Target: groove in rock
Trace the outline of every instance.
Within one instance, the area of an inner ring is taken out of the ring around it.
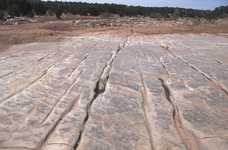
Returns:
[[[41,76],[40,76],[36,79],[30,83],[26,86],[16,92],[13,93],[4,98],[0,101],[0,105],[7,100],[12,97],[22,92],[26,89],[28,88],[36,82],[47,74],[49,69],[50,69],[60,62],[68,58],[69,57],[65,57],[60,60],[56,62],[50,66],[45,70],[43,72]]]
[[[178,44],[176,41],[174,42],[178,45],[180,45],[186,49],[190,50],[192,53],[196,53],[203,57],[205,57],[209,59],[210,59],[216,63],[220,64],[224,64],[216,59],[210,57],[204,54],[199,53],[201,52],[196,51],[192,51],[192,50],[181,43],[178,42]],[[171,44],[170,40],[168,40],[170,39],[165,36],[168,42]],[[169,49],[166,50],[168,50],[173,54]],[[181,51],[182,55],[183,55],[183,54]],[[175,54],[174,56],[176,57]],[[180,59],[179,56],[178,58]]]
[[[40,79],[45,76],[50,68],[54,67],[54,66],[68,58],[69,58],[68,55],[65,57],[64,57],[58,61],[55,62],[45,70],[44,70],[42,75],[30,83],[26,86],[16,92],[13,93],[2,99],[0,99],[0,105],[8,99],[14,96],[15,95],[19,94],[20,93],[31,86],[33,84]],[[91,48],[87,48],[85,49],[90,49],[85,53],[87,53],[91,51],[93,47],[94,47],[99,43],[95,43]],[[57,52],[54,52],[52,53],[56,53],[60,51],[59,49]],[[84,58],[84,59],[85,60],[87,57]],[[64,51],[64,48],[63,49]]]
[[[45,56],[44,56],[38,60],[31,63],[23,66],[15,70],[4,75],[0,76],[0,78],[2,78],[6,76],[10,75],[18,71],[23,69],[24,68],[29,67],[33,65],[38,62],[39,62],[49,56],[53,54],[58,52],[59,51],[55,52],[57,51],[54,52],[49,54]]]
[[[87,107],[88,107],[87,110],[87,114],[84,120],[83,127],[84,128],[80,131],[78,140],[76,142],[74,146],[74,150],[75,148],[76,150],[79,145],[81,141],[84,130],[87,122],[90,116],[91,112],[91,108],[93,103],[98,96],[99,95],[105,92],[106,85],[108,81],[110,73],[112,66],[112,65],[118,54],[121,50],[120,46],[115,53],[114,51],[108,60],[104,68],[103,68],[98,80],[95,87],[93,91],[94,91],[94,96],[93,98]],[[104,75],[103,80],[101,77]],[[110,67],[110,69],[106,69],[109,67]],[[124,44],[123,49],[125,45],[126,44]]]
[[[25,87],[21,89],[16,92],[13,93],[9,95],[5,98],[0,101],[0,105],[2,105],[5,101],[14,96],[20,93],[25,90],[25,89],[29,87],[40,79],[46,75],[49,69],[55,65],[53,65],[48,68],[46,69],[48,70],[43,71],[42,75],[40,76],[36,79],[30,83]]]
[[[18,125],[20,126],[16,128],[12,133],[8,139],[2,142],[0,142],[1,143],[3,143],[10,140],[13,136],[23,125],[22,123],[21,125]],[[22,120],[26,120],[26,119],[29,115],[30,114],[35,110],[36,106],[35,104],[33,107],[32,105],[32,107],[28,112],[23,118]]]
[[[207,79],[210,84],[215,88],[219,90],[221,92],[227,97],[228,97],[228,91],[225,89],[218,83],[210,78],[205,74],[192,65],[190,64],[186,61],[180,58],[182,61],[183,61],[193,69],[198,72]]]
[[[173,108],[173,118],[175,126],[180,136],[185,144],[187,148],[187,149],[192,150],[200,150],[200,148],[199,148],[197,139],[193,136],[195,135],[191,135],[186,131],[185,130],[180,120],[179,111],[178,106],[177,106],[173,103],[172,96],[168,87],[165,83],[165,81],[163,79],[159,78],[159,79],[161,82],[161,84],[164,90],[167,101],[168,101],[172,104]]]
[[[221,92],[227,97],[228,97],[228,91],[220,85],[220,84],[213,80],[205,74],[192,65],[190,64],[186,61],[180,57],[177,57],[177,58],[181,60],[191,67],[193,69],[198,72],[205,77],[212,86],[217,89]],[[220,64],[222,64],[221,62],[209,57],[205,55],[203,55],[205,57],[211,59]],[[174,42],[178,45],[181,45],[187,49],[188,49],[192,52],[189,48],[185,47],[183,44],[179,44],[176,42]],[[202,54],[201,55],[198,51],[197,53],[202,56]],[[162,65],[164,69],[164,65],[162,63]],[[170,40],[166,37],[168,41]],[[169,50],[171,52],[168,48],[167,50]],[[173,54],[175,57],[176,57],[175,55]]]
[[[46,145],[64,145],[68,147],[71,147],[72,149],[72,146],[65,143],[51,143]]]
[[[143,99],[142,106],[143,110],[142,112],[144,117],[143,117],[145,125],[146,125],[146,128],[150,139],[151,149],[154,150],[155,150],[155,148],[153,140],[153,136],[152,136],[153,134],[149,124],[149,122],[146,115],[146,107],[149,108],[148,102],[147,99],[147,91],[145,86],[144,81],[143,75],[140,68],[139,67],[140,72],[141,82],[143,86],[143,89],[139,90],[141,91],[142,99]]]
[[[72,87],[77,81],[77,80],[82,73],[83,71],[82,69],[79,74],[77,76],[69,87],[59,99],[59,100],[47,115],[44,119],[40,125],[42,125],[50,115],[53,111],[60,100],[69,92]]]
[[[160,60],[160,62],[162,66],[166,73],[166,77],[161,77],[157,78],[159,79],[164,90],[164,93],[168,102],[170,102],[173,107],[173,120],[176,128],[179,134],[179,135],[185,144],[187,148],[187,149],[192,150],[200,150],[197,139],[194,137],[193,132],[191,136],[189,133],[190,132],[185,131],[185,130],[180,119],[178,106],[173,102],[173,96],[172,96],[168,86],[166,83],[166,81],[170,78],[169,75],[168,71],[167,71],[165,66],[163,62],[163,61]]]
[[[74,107],[77,103],[79,98],[81,97],[79,96],[75,98],[75,99],[69,106],[61,115],[57,121],[45,137],[44,139],[39,142],[36,148],[37,149],[41,149],[45,144],[45,143],[47,140],[51,135],[54,131],[59,123],[61,122],[62,118],[64,118]],[[61,98],[61,100],[72,87],[82,73],[84,71],[81,71],[76,78],[69,88],[66,90],[64,94]],[[42,125],[50,115],[53,111],[55,107],[53,107],[53,108],[41,124]],[[56,106],[58,104],[57,102]]]
[[[42,149],[42,147],[44,147],[46,143],[46,140],[47,142],[50,136],[51,138],[51,135],[55,132],[56,128],[60,123],[63,119],[64,118],[65,118],[70,111],[76,106],[78,101],[80,97],[81,96],[76,97],[75,99],[69,106],[61,115],[58,120],[48,133],[46,137],[42,140],[41,141],[37,146],[36,149]],[[47,145],[49,145],[48,143]]]
[[[147,61],[148,61],[148,58],[143,49],[141,42],[139,42],[140,48],[140,49],[142,52]]]
[[[200,148],[198,144],[198,139],[193,136],[195,135],[189,135],[191,134],[187,133],[183,127],[182,123],[181,123],[179,115],[179,111],[178,106],[173,105],[174,109],[173,110],[173,119],[178,132],[180,136],[183,140],[188,150],[200,150]]]
[[[142,87],[140,90],[142,97],[142,101],[143,99],[141,106],[139,105],[141,104],[138,104],[140,109],[142,107],[141,111],[142,110],[143,119],[147,130],[147,132],[149,136],[151,148],[153,150],[155,150],[155,148],[153,140],[153,135],[152,131],[150,127],[150,124],[147,118],[146,112],[146,108],[150,109],[150,106],[148,105],[147,96],[147,92],[146,87],[144,83],[144,79],[141,69],[139,65],[139,59],[138,59],[136,54],[134,53],[136,61],[137,61],[137,65],[139,69],[140,76]]]
[[[84,62],[89,56],[89,54],[88,54],[84,57],[83,61],[78,64],[77,67],[74,68],[68,76],[69,78],[75,70],[78,69],[79,66],[84,63]]]

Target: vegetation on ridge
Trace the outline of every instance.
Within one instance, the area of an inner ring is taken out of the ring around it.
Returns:
[[[144,16],[149,16],[160,19],[163,18],[168,18],[172,17],[177,18],[182,17],[201,18],[205,18],[210,20],[220,18],[227,16],[228,12],[228,6],[222,6],[217,8],[213,11],[207,10],[185,9],[185,8],[162,7],[150,7],[132,6],[113,4],[94,4],[78,2],[57,2],[59,1],[51,2],[52,1],[43,2],[39,0],[0,0],[0,18],[1,20],[5,14],[12,16],[10,17],[19,16],[24,16],[33,17],[34,14],[39,15],[46,15],[48,11],[49,15],[55,14],[59,19],[63,13],[67,13],[76,14],[87,16],[86,15],[96,16],[104,14],[119,14],[119,16],[135,16],[139,15]]]

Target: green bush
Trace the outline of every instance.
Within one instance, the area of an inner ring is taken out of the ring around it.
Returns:
[[[151,13],[150,16],[151,18],[155,18],[159,20],[164,17],[159,13]]]
[[[178,8],[177,7],[174,11],[173,16],[175,19],[179,18],[180,16],[180,12]]]

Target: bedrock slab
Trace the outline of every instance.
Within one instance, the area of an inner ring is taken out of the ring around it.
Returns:
[[[148,36],[133,34],[126,37],[118,35],[99,33],[91,33],[69,38],[61,42],[44,44],[36,43],[12,47],[7,51],[0,53],[0,149],[23,150],[81,150],[108,149],[163,150],[191,150],[228,150],[228,144],[228,44],[228,39],[224,37],[205,34],[172,35]]]

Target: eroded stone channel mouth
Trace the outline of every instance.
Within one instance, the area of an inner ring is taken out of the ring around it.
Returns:
[[[57,149],[61,150],[108,149],[150,149],[154,150],[161,149],[192,149],[196,150],[203,149],[215,149],[219,147],[224,150],[228,148],[226,131],[228,122],[228,102],[228,79],[227,56],[228,42],[227,38],[208,35],[172,35],[148,36],[132,34],[128,37],[98,33],[89,33],[91,34],[71,37],[70,41],[64,41],[51,46],[39,44],[15,47],[10,50],[1,53],[0,76],[0,149],[19,149],[50,150]],[[17,56],[11,57],[16,50],[21,50]]]

